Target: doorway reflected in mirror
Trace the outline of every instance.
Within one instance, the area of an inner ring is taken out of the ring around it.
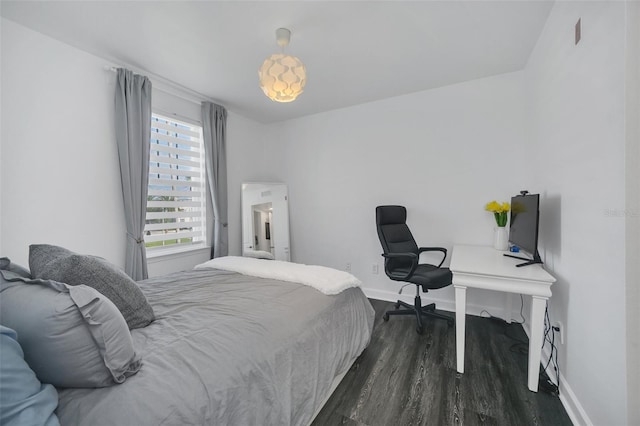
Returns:
[[[268,183],[259,182],[255,183],[243,183],[242,188],[242,220],[243,256],[257,258],[290,261],[289,235],[288,198],[287,185],[280,183]]]

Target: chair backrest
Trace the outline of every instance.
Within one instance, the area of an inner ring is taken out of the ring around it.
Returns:
[[[384,254],[395,253],[413,253],[418,254],[418,247],[406,223],[407,213],[405,206],[395,206],[380,206],[376,207],[376,225],[378,234],[383,250]],[[403,259],[385,259],[385,269],[391,271],[398,268],[411,268],[411,261]]]

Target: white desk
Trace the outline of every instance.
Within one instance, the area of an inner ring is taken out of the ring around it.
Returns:
[[[543,341],[544,315],[547,300],[552,294],[550,288],[555,279],[538,264],[521,267],[515,266],[524,261],[503,256],[506,252],[496,250],[492,247],[455,245],[452,251],[450,268],[453,274],[453,284],[455,288],[456,312],[456,339],[457,369],[458,373],[464,373],[466,296],[466,288],[477,288],[512,293],[518,293],[532,296],[530,319],[531,323],[531,333],[529,341],[528,386],[531,391],[537,392],[540,360]]]

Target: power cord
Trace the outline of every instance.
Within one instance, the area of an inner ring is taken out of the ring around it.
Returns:
[[[560,382],[559,378],[560,372],[558,361],[558,349],[555,343],[555,333],[560,331],[558,327],[552,326],[549,316],[548,309],[548,304],[545,309],[543,348],[546,343],[549,343],[551,348],[550,354],[546,364],[540,373],[540,387],[544,390],[552,394],[557,395],[559,394],[559,386]],[[550,364],[552,364],[555,372],[556,383],[552,382],[547,373],[547,370]]]
[[[547,306],[545,306],[544,326],[543,349],[545,344],[549,343],[551,347],[551,352],[546,364],[541,370],[539,374],[539,383],[540,389],[555,396],[559,396],[559,382],[560,371],[558,361],[558,349],[555,343],[555,333],[560,331],[558,327],[553,326],[552,327]],[[504,335],[510,339],[516,341],[510,348],[511,352],[524,355],[528,355],[528,350],[529,342],[508,333],[509,328],[505,328]],[[490,312],[484,310],[480,312],[480,316],[501,322],[505,325],[507,325],[506,321],[498,317],[493,316]],[[512,324],[525,325],[525,319],[523,312],[523,307],[524,303],[522,294],[520,295],[521,301],[520,315],[522,320],[518,322],[512,319]],[[550,364],[553,365],[556,380],[555,383],[550,379],[547,373]],[[489,316],[483,316],[485,314]]]
[[[522,294],[520,294],[521,303],[520,312],[521,321],[516,321],[516,320],[512,318],[511,321],[512,324],[517,324],[524,325],[525,323],[525,318],[523,315],[523,308],[524,302]],[[489,312],[487,310],[483,310],[480,312],[480,316],[484,318],[488,318],[497,321],[506,323],[506,321],[499,317],[494,316]],[[483,314],[487,314],[487,316],[483,316]]]
[[[517,342],[510,346],[510,351],[514,353],[521,354],[525,355],[528,354],[528,342],[509,333],[510,327],[505,327],[503,332],[506,337]],[[523,310],[524,300],[522,295],[520,295],[521,302],[520,313],[521,321],[517,321],[512,318],[510,324],[501,318],[494,316],[487,310],[482,310],[480,314],[481,317],[490,319],[498,322],[504,325],[517,324],[521,326],[525,324],[525,318],[523,315]],[[486,314],[487,316],[482,315]]]

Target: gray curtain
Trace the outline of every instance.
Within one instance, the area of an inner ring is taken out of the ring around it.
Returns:
[[[148,276],[144,235],[148,188],[151,115],[151,82],[147,77],[133,74],[130,70],[119,68],[117,72],[117,76],[115,96],[115,124],[116,136],[119,158],[126,225],[127,231],[125,272],[134,280],[146,279]]]
[[[227,112],[224,107],[210,102],[202,102],[202,109],[207,185],[212,203],[214,222],[212,238],[211,258],[224,256],[228,255],[227,190],[226,143],[226,122]]]

